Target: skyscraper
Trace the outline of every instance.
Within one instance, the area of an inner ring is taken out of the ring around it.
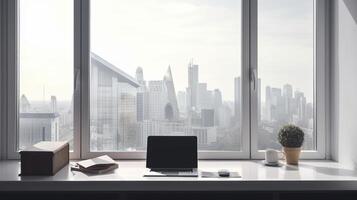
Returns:
[[[136,133],[135,131],[135,127],[137,123],[136,98],[137,89],[140,85],[135,79],[118,68],[97,55],[91,52],[91,103],[90,107],[91,125],[91,150],[123,150],[127,147],[135,147],[134,141]]]
[[[192,59],[188,66],[188,86],[187,90],[188,100],[188,109],[191,110],[197,107],[198,84],[199,82],[199,72],[198,65],[193,64],[193,63]]]
[[[143,69],[140,67],[139,66],[136,70],[136,79],[140,85],[141,84],[144,85],[145,84],[144,81]]]
[[[207,90],[207,83],[198,83],[197,98],[197,110],[199,111],[202,109],[209,109],[213,108],[213,92],[209,90]]]
[[[138,67],[136,71],[136,79],[140,85],[137,89],[137,119],[138,121],[142,121],[148,119],[149,119],[149,94],[148,89],[146,85],[146,83],[144,79],[143,70],[141,67]]]
[[[163,106],[164,104],[165,92],[163,82],[162,80],[151,80],[148,82],[149,98],[149,118],[152,120],[160,120],[164,119],[164,110]]]
[[[148,90],[149,88],[149,107],[150,119],[160,120],[164,120],[166,119],[171,120],[175,120],[179,119],[179,111],[178,106],[175,89],[172,75],[170,66],[169,66],[165,75],[164,76],[163,80],[149,81]]]
[[[179,119],[179,112],[175,89],[174,85],[173,78],[171,70],[171,67],[169,66],[165,75],[163,79],[163,81],[166,91],[166,95],[167,95],[166,99],[167,101],[165,105],[165,119],[168,119],[175,120]],[[172,116],[171,114],[172,111]]]
[[[270,86],[266,86],[265,99],[265,120],[267,121],[271,121],[271,105],[272,103],[271,90]]]
[[[58,111],[57,105],[57,101],[56,96],[51,96],[51,112],[53,113],[57,113]]]
[[[283,115],[284,111],[283,105],[282,92],[281,88],[271,88],[271,103],[270,107],[271,111],[271,115],[273,120],[282,121],[286,120]]]
[[[234,115],[236,119],[240,119],[241,113],[241,81],[240,77],[235,77],[234,80]]]
[[[181,113],[185,114],[186,112],[186,92],[184,91],[178,91],[177,96],[179,111]]]
[[[25,113],[30,111],[31,106],[28,99],[27,98],[24,94],[21,96],[20,103],[20,113]]]
[[[202,109],[201,112],[201,126],[204,127],[213,127],[214,125],[214,118],[215,114],[214,116],[215,111],[212,109]]]
[[[283,96],[285,97],[292,98],[293,96],[293,90],[291,85],[289,84],[285,84],[283,87]]]
[[[32,112],[30,113],[19,113],[19,122],[21,125],[19,128],[19,135],[21,139],[19,144],[19,148],[22,149],[29,146],[41,141],[59,141],[59,113],[36,113]]]
[[[295,94],[294,94],[297,107],[297,113],[298,119],[299,121],[303,121],[307,118],[305,118],[306,106],[306,97],[305,97],[303,92],[297,91],[295,91]]]
[[[289,84],[285,84],[283,87],[283,99],[284,113],[286,117],[290,120],[292,120],[293,110],[293,89],[291,85]]]
[[[213,93],[214,103],[214,108],[215,110],[220,108],[222,105],[223,100],[222,99],[222,94],[220,90],[219,89],[215,89]]]
[[[214,107],[215,125],[219,126],[220,122],[219,121],[220,117],[219,119],[218,115],[222,107],[223,100],[222,99],[222,94],[220,90],[219,89],[215,89],[213,95],[214,103]]]

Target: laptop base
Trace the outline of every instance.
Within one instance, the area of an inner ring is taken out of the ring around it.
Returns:
[[[187,170],[182,171],[168,170],[161,169],[156,171],[156,170],[147,169],[147,170],[144,175],[144,177],[198,177],[198,173],[197,169]]]

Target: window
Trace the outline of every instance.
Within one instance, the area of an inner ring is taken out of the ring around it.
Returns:
[[[198,137],[199,149],[203,151],[241,151],[240,113],[241,35],[241,1],[199,1],[193,0],[183,1],[163,0],[155,1],[133,0],[91,0],[91,29],[90,120],[90,151],[142,151],[146,149],[146,138],[150,135],[194,135]],[[116,24],[105,23],[113,20]]]
[[[198,137],[199,158],[214,159],[239,158],[258,159],[263,157],[263,150],[270,148],[281,149],[277,139],[278,130],[283,124],[291,123],[300,126],[306,134],[302,158],[325,158],[328,111],[328,74],[326,56],[326,0],[184,0],[180,1],[172,0],[16,0],[8,2],[7,17],[2,21],[14,26],[4,27],[10,30],[1,38],[9,43],[0,50],[6,50],[6,70],[9,76],[6,88],[6,95],[1,95],[2,101],[7,103],[9,112],[5,114],[8,131],[9,151],[10,158],[18,158],[18,151],[39,141],[70,141],[72,158],[85,158],[107,153],[114,158],[145,158],[146,138],[150,135],[193,135]]]
[[[277,133],[280,127],[288,123],[295,124],[302,128],[305,134],[305,138],[303,149],[308,150],[315,150],[314,113],[314,2],[310,0],[258,0],[258,73],[259,77],[258,88],[259,93],[258,98],[258,116],[258,149],[263,150],[267,148],[272,148],[281,149],[280,145],[277,141]]]
[[[19,42],[18,57],[19,62],[18,66],[19,72],[19,97],[18,101],[19,111],[19,144],[18,148],[22,149],[40,141],[69,141],[73,149],[73,105],[72,101],[73,93],[73,1],[69,0],[18,0],[18,27],[19,33],[18,38]]]

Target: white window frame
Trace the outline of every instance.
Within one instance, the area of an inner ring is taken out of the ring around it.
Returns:
[[[7,98],[2,99],[7,101],[5,101],[6,111],[3,113],[6,117],[5,127],[3,133],[7,139],[7,146],[6,144],[7,155],[6,159],[19,159],[20,157],[18,147],[19,136],[18,131],[18,124],[19,126],[18,117],[18,100],[19,96],[18,63],[18,27],[19,23],[18,10],[19,9],[17,0],[3,0],[6,11],[6,21],[5,26],[7,34],[6,36],[7,44],[5,48],[7,53],[5,66],[1,66],[3,67],[7,74],[7,84],[5,88],[5,93]],[[74,113],[74,131],[73,135],[74,139],[73,151],[70,152],[70,159],[80,159],[80,135],[78,127],[79,120],[75,120],[77,115]],[[75,109],[77,114],[79,110],[76,110],[78,106],[78,93],[80,90],[74,87],[74,111]],[[74,8],[74,13],[78,13],[77,12]],[[77,72],[75,67],[74,68],[74,72]],[[76,66],[77,63],[74,62],[74,66]],[[76,50],[76,42],[74,47]],[[73,28],[76,28],[75,24]],[[78,0],[73,1],[77,2]]]
[[[328,2],[324,0],[314,0],[314,87],[314,107],[314,132],[316,136],[314,140],[316,146],[316,150],[302,151],[301,156],[302,159],[326,159],[326,144],[328,144],[328,136],[329,130],[328,125],[329,115],[328,117],[329,103],[329,91],[328,70],[329,66],[327,53],[328,43],[328,24]],[[257,45],[257,31],[258,20],[257,22],[258,9],[257,0],[250,0],[251,5],[250,9],[251,15],[251,36],[250,45],[251,61],[250,65],[251,69],[251,83],[257,82],[258,76],[257,56],[258,52]],[[258,115],[252,114],[251,119],[251,158],[256,159],[264,159],[264,151],[258,149]],[[251,103],[250,105],[252,113],[258,113],[257,107],[258,109],[257,93],[255,89],[251,86]]]
[[[146,151],[132,152],[90,152],[90,145],[90,79],[90,0],[74,0],[74,118],[74,143],[73,150],[70,154],[71,159],[87,158],[107,154],[116,159],[145,159]],[[250,113],[257,113],[257,93],[254,87],[257,80],[257,0],[242,0],[242,56],[241,79],[242,103],[241,108],[242,130],[242,151],[199,151],[199,159],[263,159],[263,152],[257,149],[257,116]],[[1,119],[5,119],[1,125],[0,150],[0,156],[5,154],[7,159],[18,159],[18,129],[17,102],[18,98],[17,31],[17,13],[18,6],[16,0],[4,0],[2,5],[6,6],[6,21],[2,26],[7,28],[6,40],[8,41],[5,47],[6,55],[3,52],[1,57],[6,56],[6,62],[1,61],[2,71],[7,73],[7,80],[0,83],[0,88],[6,95],[1,96],[0,104],[2,109]],[[329,2],[322,0],[314,0],[315,10],[315,40],[314,71],[315,75],[314,86],[314,114],[316,136],[316,151],[302,151],[302,159],[325,159],[328,152],[329,130],[328,126],[329,116],[329,91],[329,75],[327,54],[328,50],[328,14],[327,10]],[[6,142],[7,147],[3,148]]]
[[[198,159],[250,159],[249,149],[250,151],[249,132],[249,111],[243,104],[249,102],[249,95],[242,95],[242,115],[241,140],[241,144],[242,146],[241,151],[198,151]],[[82,57],[85,61],[82,65],[83,74],[86,74],[82,78],[82,94],[89,98],[82,98],[82,106],[83,110],[89,111],[90,108],[89,96],[90,90],[89,78],[90,58],[90,1],[84,0],[82,3],[82,22],[83,26],[82,33],[82,37],[88,45],[82,49]],[[90,118],[89,113],[82,113],[82,131],[82,142],[82,158],[90,158],[92,157],[106,154],[116,159],[146,159],[146,151],[141,151],[132,152],[122,151],[111,152],[106,151],[94,152],[90,151],[90,135],[89,130],[90,122]],[[242,42],[247,40],[243,37],[249,37],[249,23],[244,23],[248,21],[248,11],[249,1],[247,0],[242,0],[242,30],[245,34],[242,37]],[[249,79],[248,81],[249,69],[242,66],[249,66],[242,63],[241,73],[242,75],[242,93],[250,94],[248,90],[243,89],[244,87],[248,88]],[[245,52],[248,52],[243,48],[248,48],[249,43],[246,43],[242,48],[242,56],[247,56]]]

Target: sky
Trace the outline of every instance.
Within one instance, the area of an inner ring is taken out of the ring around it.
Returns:
[[[138,66],[143,68],[145,80],[161,80],[170,64],[176,91],[186,90],[187,85],[187,67],[191,58],[199,67],[199,81],[207,83],[210,90],[218,88],[222,91],[223,100],[234,100],[234,77],[240,76],[241,64],[241,1],[235,0],[91,0],[91,51],[105,59],[135,78],[135,71]],[[58,100],[71,100],[73,89],[73,0],[20,0],[20,94],[25,94],[31,100],[49,100],[51,95],[56,95]],[[304,92],[310,102],[312,101],[313,79],[313,0],[258,0],[258,72],[262,82],[262,96],[264,97],[265,86],[280,87],[287,83]]]

